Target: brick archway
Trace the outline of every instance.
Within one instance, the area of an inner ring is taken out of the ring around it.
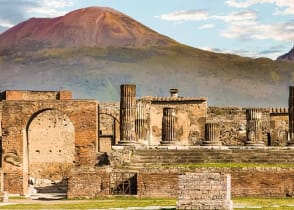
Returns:
[[[40,114],[56,110],[65,115],[68,116],[67,120],[73,123],[74,129],[74,156],[75,166],[95,166],[97,159],[98,123],[98,105],[96,101],[92,100],[35,100],[29,101],[15,100],[7,101],[3,100],[2,125],[2,145],[3,149],[2,168],[4,176],[4,190],[12,194],[28,195],[28,186],[29,176],[27,135],[29,126]]]

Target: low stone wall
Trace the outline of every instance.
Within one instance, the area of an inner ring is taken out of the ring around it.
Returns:
[[[109,194],[109,178],[110,173],[108,170],[104,169],[81,169],[77,170],[73,170],[68,180],[68,186],[67,197],[70,198],[93,198],[110,195]]]
[[[178,196],[177,209],[202,209],[200,210],[209,209],[222,209],[226,210],[228,209],[232,209],[233,205],[231,198],[231,178],[229,174],[215,173],[211,173],[207,172],[205,173],[187,173],[179,175],[179,191]]]
[[[197,169],[143,169],[134,172],[137,174],[137,195],[141,198],[178,198],[179,175],[186,173],[202,173],[206,174],[215,173],[231,174],[232,191],[232,196],[241,197],[255,196],[266,197],[294,197],[294,168],[228,168],[224,169],[210,168],[199,168]],[[76,198],[83,197],[92,198],[110,195],[110,175],[113,171],[109,168],[98,168],[94,169],[87,169],[73,170],[68,181],[68,198]],[[128,170],[120,170],[120,172],[129,172],[129,168]]]
[[[173,198],[177,197],[178,191],[178,173],[174,171],[164,170],[165,171],[153,170],[140,170],[137,176],[138,196],[138,197],[145,198]]]
[[[138,197],[145,197],[168,198],[177,198],[178,186],[178,175],[188,172],[199,173],[222,173],[231,174],[231,181],[232,191],[231,189],[232,196],[239,197],[248,197],[252,196],[269,197],[290,197],[294,196],[294,168],[261,168],[257,167],[255,168],[220,168],[222,169],[214,168],[202,168],[186,170],[188,169],[157,169],[147,170],[149,169],[140,170],[138,174]]]
[[[268,197],[294,197],[294,168],[289,169],[273,168],[264,169],[260,169],[254,168],[256,169],[231,170],[232,182],[232,195],[239,197],[253,196],[253,197],[257,196]]]

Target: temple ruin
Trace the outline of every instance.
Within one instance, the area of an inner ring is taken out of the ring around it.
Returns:
[[[293,164],[294,146],[294,87],[289,87],[289,108],[271,108],[209,107],[207,97],[182,97],[177,89],[171,89],[168,97],[147,96],[136,99],[136,85],[125,84],[120,86],[121,96],[120,102],[100,103],[95,100],[74,100],[70,91],[20,91],[8,90],[0,93],[0,110],[1,170],[1,189],[15,195],[30,195],[32,186],[39,191],[45,182],[64,184],[68,198],[134,194],[140,197],[178,197],[179,174],[187,173],[185,169],[169,169],[157,167],[159,165],[199,163],[239,162],[246,163],[278,163]],[[294,196],[294,168],[290,167],[281,170],[265,169],[230,170],[226,169],[194,169],[188,172],[198,173],[207,172],[232,174],[232,194],[239,196]],[[260,174],[252,179],[251,173]],[[263,187],[259,187],[258,183],[263,183]]]

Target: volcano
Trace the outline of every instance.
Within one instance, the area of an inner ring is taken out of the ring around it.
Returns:
[[[98,47],[102,48],[111,47],[116,47],[139,48],[154,45],[168,45],[176,42],[165,36],[159,34],[131,18],[130,17],[110,8],[98,7],[89,7],[71,12],[63,16],[55,18],[32,18],[17,25],[4,33],[0,35],[0,49],[13,48],[24,50],[32,50],[50,48],[58,48],[89,47]]]

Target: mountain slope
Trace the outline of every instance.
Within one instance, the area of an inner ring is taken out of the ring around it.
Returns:
[[[285,53],[285,54],[278,57],[277,60],[284,61],[294,61],[294,47],[287,53]]]
[[[34,50],[38,49],[62,47],[63,48],[88,46],[89,47],[131,47],[135,48],[148,46],[151,45],[167,45],[175,42],[174,41],[153,31],[129,17],[113,9],[100,7],[90,7],[88,8],[80,9],[69,13],[64,16],[55,18],[33,18],[21,23],[0,35],[0,47],[1,49],[13,47],[22,50]]]
[[[208,96],[209,105],[269,106],[287,106],[288,94],[288,86],[294,82],[294,63],[272,60],[263,58],[255,59],[241,57],[236,55],[215,53],[201,50],[180,44],[151,30],[127,16],[107,8],[89,8],[75,11],[62,17],[50,19],[32,19],[17,26],[0,35],[0,90],[11,89],[28,89],[47,90],[68,89],[72,90],[76,98],[95,98],[101,101],[108,101],[119,100],[119,85],[123,83],[136,83],[138,96],[150,95],[167,96],[169,88],[179,88],[181,96]],[[119,36],[113,28],[120,27]],[[78,29],[74,29],[75,24],[79,25]],[[68,31],[74,31],[73,36]],[[97,17],[100,22],[96,25]],[[128,25],[126,21],[133,24]]]

